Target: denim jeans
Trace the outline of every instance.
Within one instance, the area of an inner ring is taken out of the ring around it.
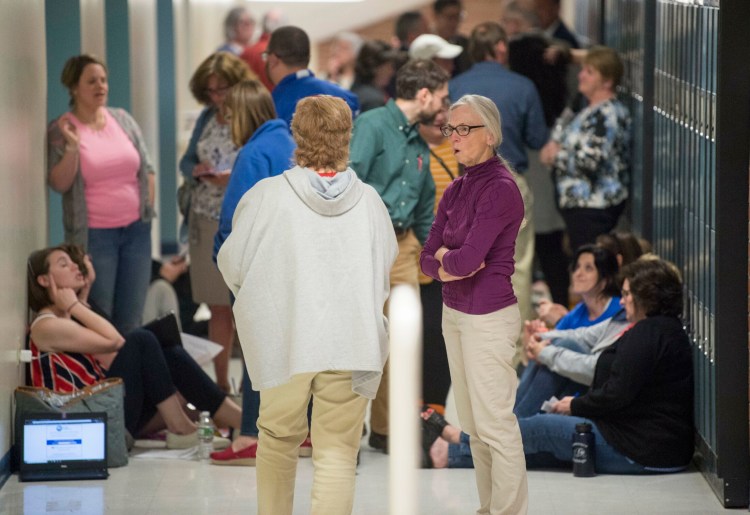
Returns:
[[[588,387],[573,381],[552,371],[547,367],[531,360],[523,373],[517,391],[514,412],[519,418],[532,416],[539,413],[543,402],[554,396],[560,399],[568,394],[573,396],[586,393]],[[586,354],[586,350],[573,340],[560,338],[553,341],[553,345]]]
[[[527,468],[555,468],[563,466],[570,467],[572,463],[572,438],[576,424],[587,422],[591,423],[595,440],[595,465],[597,473],[620,474],[645,474],[656,472],[638,464],[628,458],[619,452],[608,443],[593,422],[579,417],[554,414],[540,414],[518,420],[522,436]]]
[[[448,449],[448,468],[474,468],[474,465],[470,447],[470,436],[462,431],[460,434],[460,443],[456,444],[450,442]]]
[[[253,390],[251,381],[245,364],[243,362],[242,397],[242,417],[241,421],[240,434],[244,436],[250,436],[257,437],[259,433],[257,425],[257,421],[259,416],[260,402],[260,392]]]
[[[90,293],[92,301],[108,316],[121,334],[127,334],[141,325],[142,314],[151,275],[151,224],[138,220],[125,227],[109,229],[88,229],[88,250],[96,271],[96,279]]]

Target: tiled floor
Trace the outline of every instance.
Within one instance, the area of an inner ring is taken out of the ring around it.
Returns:
[[[246,467],[221,467],[194,461],[132,459],[125,468],[112,469],[109,480],[48,483],[20,483],[14,474],[0,490],[0,515],[37,515],[50,514],[97,515],[101,514],[134,515],[195,515],[199,514],[248,515],[256,512],[255,468]],[[660,476],[598,476],[594,478],[574,478],[569,471],[529,471],[530,515],[705,515],[725,512],[699,472],[692,470],[681,474]],[[419,470],[419,515],[465,515],[474,513],[478,504],[473,470]],[[386,515],[389,511],[388,481],[389,457],[371,450],[363,439],[361,461],[358,471],[354,515]],[[296,489],[295,514],[308,514],[312,472],[312,460],[301,458],[299,464]],[[242,377],[239,360],[234,359],[229,371],[236,378]],[[455,409],[449,396],[446,417],[456,421]]]
[[[255,513],[255,468],[222,467],[191,461],[133,459],[127,467],[112,470],[109,480],[56,483],[20,483],[14,475],[0,491],[0,515],[34,515],[66,513],[79,515],[116,514],[190,515],[197,514],[245,515]],[[529,472],[530,514],[547,515],[581,515],[588,514],[627,515],[646,514],[705,515],[724,511],[699,473],[694,471],[668,476],[633,477],[629,476],[601,476],[587,479],[575,478],[568,472],[533,472]],[[472,470],[443,470],[419,470],[419,513],[433,515],[464,515],[473,513],[478,505]],[[388,457],[371,451],[364,445],[358,474],[354,514],[359,515],[384,515],[388,513]],[[311,459],[301,459],[298,471],[295,514],[309,514],[309,495],[312,478]]]

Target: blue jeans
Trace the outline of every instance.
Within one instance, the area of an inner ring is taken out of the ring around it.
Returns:
[[[90,295],[92,300],[111,320],[121,334],[127,334],[141,325],[142,314],[151,275],[151,224],[138,220],[125,227],[110,229],[88,229],[88,250],[96,271],[96,280],[92,287]]]
[[[460,443],[456,444],[450,442],[448,449],[448,468],[474,468],[473,460],[470,447],[470,436],[462,431],[460,435]]]
[[[540,412],[543,402],[555,395],[559,400],[568,395],[573,396],[586,393],[588,387],[573,381],[552,371],[545,366],[531,360],[522,374],[517,391],[514,412],[519,418],[530,417]],[[554,341],[553,345],[582,353],[588,353],[578,343],[570,339],[559,338]]]
[[[240,434],[244,436],[248,436],[257,437],[259,433],[257,425],[257,421],[259,416],[260,398],[260,392],[253,390],[251,381],[245,364],[243,362],[242,397],[242,417],[241,421]]]
[[[586,419],[578,417],[553,414],[540,414],[518,420],[521,431],[527,468],[547,468],[570,467],[572,463],[572,438],[576,424],[587,422],[591,423],[595,439],[595,464],[597,473],[618,474],[646,474],[655,472],[631,460],[609,445],[594,423]]]

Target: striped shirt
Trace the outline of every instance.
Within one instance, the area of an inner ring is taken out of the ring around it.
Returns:
[[[31,339],[28,344],[32,353],[31,371],[32,385],[36,387],[45,387],[60,393],[69,393],[93,384],[106,378],[106,374],[93,355],[67,352],[60,353],[50,352],[41,353]],[[56,316],[46,312],[35,319],[32,325],[43,318]]]

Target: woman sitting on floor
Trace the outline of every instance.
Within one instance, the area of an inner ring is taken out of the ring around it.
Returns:
[[[543,414],[519,419],[527,468],[569,467],[572,461],[571,437],[577,424],[587,422],[592,424],[595,437],[596,472],[615,474],[640,474],[677,472],[687,468],[693,454],[693,378],[692,349],[679,317],[682,311],[682,286],[679,273],[674,265],[665,260],[644,257],[623,268],[622,304],[633,327],[601,354],[597,363],[594,382],[588,394],[578,397],[565,397],[552,407],[555,414]],[[440,448],[431,449],[432,466],[466,466],[470,457],[460,445],[447,445],[447,442],[468,444],[456,427],[446,425],[442,418],[428,410],[421,414],[429,431],[440,431]]]
[[[180,345],[164,349],[152,333],[143,329],[135,329],[124,338],[110,322],[95,312],[88,304],[88,295],[96,276],[90,260],[78,246],[64,245],[33,252],[28,261],[29,307],[36,315],[30,326],[30,347],[33,357],[31,372],[33,386],[46,387],[58,392],[71,392],[110,377],[122,377],[127,394],[124,400],[126,429],[135,437],[167,427],[167,448],[187,448],[198,444],[196,426],[183,409],[183,397],[201,410],[209,411],[219,426],[239,427],[241,416],[240,408],[221,391]]]
[[[576,329],[595,325],[611,318],[621,309],[617,282],[618,264],[615,256],[606,249],[593,245],[584,245],[578,249],[572,261],[571,274],[571,286],[574,293],[582,297],[582,301],[556,324],[555,330]],[[573,381],[549,377],[549,369],[544,365],[537,362],[535,352],[540,351],[545,344],[536,340],[533,335],[548,329],[541,320],[526,321],[524,328],[524,345],[528,356],[532,358],[523,373],[516,394],[514,413],[519,417],[527,417],[539,412],[542,403],[553,395],[560,397],[586,392],[586,386]],[[559,343],[579,352],[586,352],[583,347],[576,345],[571,347],[569,341],[560,341]]]

